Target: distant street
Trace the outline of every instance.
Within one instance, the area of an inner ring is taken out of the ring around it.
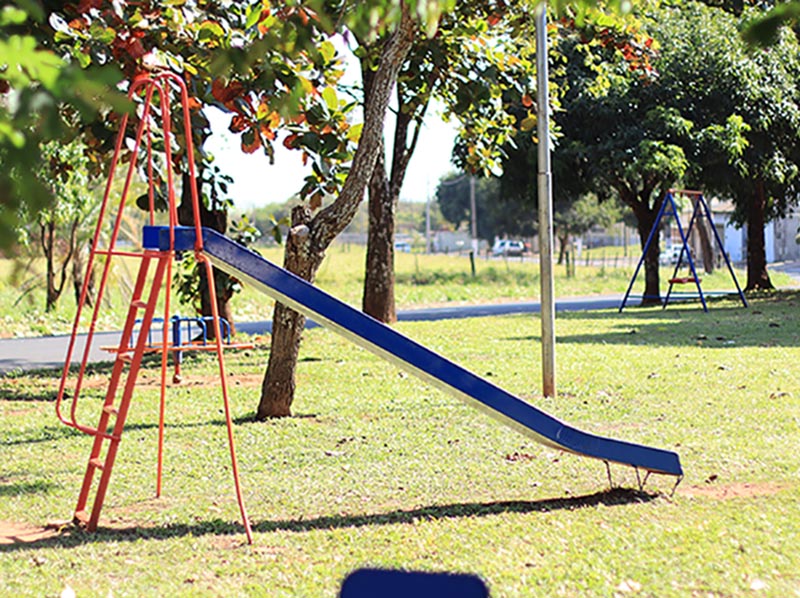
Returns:
[[[0,339],[0,376],[15,371],[24,371],[46,368],[62,368],[70,336],[60,335],[31,338]],[[399,321],[426,321],[516,314],[537,313],[541,310],[539,302],[525,302],[470,305],[403,310],[398,313]],[[621,295],[556,299],[556,311],[595,310],[617,308],[623,299]],[[98,333],[90,358],[92,362],[110,361],[110,353],[101,350],[99,346],[118,346],[120,332]],[[237,331],[248,334],[263,334],[271,332],[271,320],[237,323]],[[800,260],[769,264],[770,270],[787,273],[800,284]],[[79,337],[73,356],[81,356],[85,341],[85,337]],[[308,327],[317,326],[313,322],[309,322]]]
[[[0,375],[15,371],[26,371],[45,368],[62,368],[69,341],[69,335],[60,335],[30,338],[0,339]],[[416,309],[400,311],[398,317],[400,321],[426,321],[530,313],[537,313],[541,310],[539,302],[519,302]],[[591,310],[617,308],[621,301],[621,296],[599,296],[557,300],[556,307],[557,311]],[[111,361],[111,354],[100,349],[101,346],[117,346],[119,342],[120,332],[97,333],[97,339],[89,358],[91,362]],[[265,334],[271,331],[271,321],[262,321],[237,323],[237,331],[248,334]],[[78,339],[72,358],[81,357],[85,346],[85,336]],[[316,325],[309,322],[309,327]]]

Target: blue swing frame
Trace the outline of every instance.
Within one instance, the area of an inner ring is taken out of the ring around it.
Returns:
[[[748,306],[746,299],[737,279],[718,232],[714,225],[710,210],[702,192],[670,189],[666,194],[644,247],[643,251],[618,311],[620,313],[624,310],[642,265],[653,241],[658,239],[658,233],[662,218],[666,215],[674,217],[681,238],[682,246],[675,268],[671,277],[669,287],[662,303],[662,309],[665,309],[671,297],[688,295],[681,293],[673,293],[673,286],[677,283],[676,275],[683,263],[683,259],[685,254],[692,275],[691,279],[695,284],[704,312],[709,312],[705,297],[709,294],[703,292],[688,243],[693,227],[698,218],[706,217],[710,225],[713,235],[736,287],[737,293],[744,307]],[[680,215],[674,196],[677,193],[695,198],[692,214],[685,233],[681,224]]]

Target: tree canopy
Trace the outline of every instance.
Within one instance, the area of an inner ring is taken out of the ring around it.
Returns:
[[[534,235],[536,223],[535,212],[528,197],[512,196],[504,196],[501,181],[496,177],[475,178],[475,194],[477,233],[479,239],[483,239],[491,243],[495,238],[512,237],[530,237]],[[469,176],[462,174],[443,179],[437,187],[436,196],[443,218],[457,228],[463,224],[469,229],[472,216],[471,211]]]
[[[741,18],[698,3],[675,9],[664,9],[653,22],[653,35],[661,41],[659,89],[661,100],[690,125],[682,145],[689,160],[686,181],[691,185],[735,202],[734,222],[748,227],[748,289],[772,287],[766,267],[764,227],[767,222],[783,215],[800,198],[800,49],[797,38],[789,31],[784,31],[769,49],[749,49],[742,40],[729,34],[754,16],[749,10]]]
[[[51,188],[40,177],[48,162],[41,149],[49,141],[67,142],[79,135],[82,126],[94,119],[99,111],[110,108],[125,109],[124,98],[114,92],[115,85],[122,79],[119,69],[107,64],[91,68],[69,61],[53,48],[50,37],[44,33],[48,15],[39,3],[19,0],[5,3],[0,10],[0,134],[0,159],[4,167],[0,170],[0,249],[9,248],[16,239],[15,231],[23,214],[36,214],[52,201]]]

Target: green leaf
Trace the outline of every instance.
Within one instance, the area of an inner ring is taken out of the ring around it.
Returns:
[[[249,29],[257,24],[259,20],[260,16],[262,12],[262,8],[260,4],[256,4],[250,6],[247,11],[246,23],[245,24],[245,29]]]
[[[17,130],[8,122],[0,121],[0,147],[4,145],[4,141],[8,141],[13,146],[17,148],[22,148],[25,144],[25,137],[23,133]]]
[[[89,34],[92,39],[104,44],[111,44],[116,37],[116,32],[113,28],[107,27],[98,22],[94,22],[90,25]]]
[[[336,55],[336,49],[332,42],[325,40],[320,45],[319,50],[326,62],[331,62]]]
[[[223,28],[217,23],[213,21],[205,21],[200,26],[198,32],[198,41],[210,40],[217,41],[224,36],[225,33]]]
[[[322,96],[325,101],[328,108],[331,112],[337,111],[338,105],[338,98],[335,89],[332,87],[326,87],[322,92]]]
[[[347,134],[347,139],[353,142],[357,142],[360,138],[363,128],[363,123],[358,123],[353,125],[348,129]]]
[[[534,116],[528,116],[521,121],[520,125],[520,129],[525,132],[530,131],[536,127],[537,122],[537,118]]]
[[[40,22],[44,20],[45,14],[40,2],[36,0],[16,0],[16,4],[30,16],[34,21]]]
[[[28,19],[28,14],[24,11],[14,6],[7,6],[9,5],[3,7],[0,13],[0,27],[5,27],[19,25],[23,24]]]

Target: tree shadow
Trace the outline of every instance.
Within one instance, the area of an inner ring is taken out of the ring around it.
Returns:
[[[701,310],[645,308],[638,310],[626,310],[623,314],[595,311],[562,313],[558,316],[560,320],[588,321],[601,320],[605,323],[600,331],[575,334],[557,334],[556,343],[561,344],[594,344],[644,346],[667,346],[678,347],[699,346],[718,349],[734,349],[744,347],[794,347],[800,345],[800,331],[779,313],[772,312],[767,315],[757,308],[746,309],[739,305],[727,303],[720,307],[711,307],[707,314]],[[539,342],[540,334],[506,336],[500,340],[506,341]],[[790,307],[794,302],[785,300]]]
[[[21,391],[18,389],[5,387],[0,389],[0,400],[11,402],[34,402],[53,403],[56,399],[56,393],[50,390],[46,391],[36,390],[36,389]]]
[[[7,497],[18,496],[22,494],[36,494],[47,493],[56,485],[48,481],[40,480],[29,482],[18,482],[6,483],[6,479],[0,478],[0,499]]]
[[[422,507],[414,509],[355,515],[335,515],[306,519],[305,518],[256,522],[252,526],[253,532],[268,533],[280,531],[307,532],[320,530],[343,529],[413,523],[421,521],[483,517],[500,514],[515,513],[521,514],[569,511],[600,506],[609,507],[652,502],[662,494],[623,488],[612,489],[580,496],[529,501],[506,501],[475,503],[458,503]],[[34,541],[0,544],[0,553],[51,547],[70,548],[92,543],[102,543],[145,540],[165,540],[180,537],[196,537],[204,535],[231,535],[244,534],[241,523],[217,519],[190,524],[172,524],[159,527],[131,527],[115,528],[101,527],[93,534],[67,524],[58,536]]]
[[[35,431],[35,436],[29,436],[17,438],[8,438],[3,441],[4,446],[31,444],[67,439],[81,436],[84,433],[70,426],[62,425],[47,425]],[[213,420],[183,423],[179,422],[165,422],[165,430],[203,428],[209,426],[219,427],[226,426],[225,418],[213,419]],[[153,430],[158,428],[158,422],[150,422],[146,423],[126,423],[124,432]],[[251,414],[235,418],[231,421],[237,426],[257,423],[253,412]],[[308,414],[295,417],[316,419],[318,415]],[[87,425],[97,425],[93,422]]]
[[[35,437],[31,436],[16,438],[8,438],[3,441],[4,446],[11,446],[56,441],[80,436],[82,433],[74,428],[63,425],[47,425],[34,431]]]

